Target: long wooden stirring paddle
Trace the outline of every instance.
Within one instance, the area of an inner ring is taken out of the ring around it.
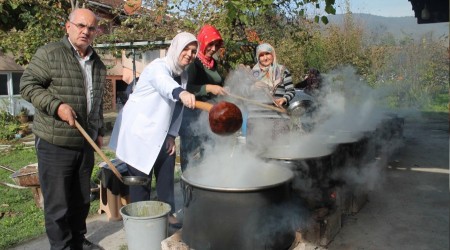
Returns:
[[[228,96],[233,97],[233,98],[248,102],[254,105],[262,107],[268,109],[276,111],[282,113],[287,113],[287,110],[283,108],[273,106],[261,103],[257,101],[240,96],[234,94],[228,93]]]

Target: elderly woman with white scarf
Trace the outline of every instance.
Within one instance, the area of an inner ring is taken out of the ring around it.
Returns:
[[[288,105],[290,100],[295,96],[295,91],[291,75],[286,67],[277,63],[276,54],[274,49],[269,43],[263,43],[258,46],[256,50],[256,56],[257,64],[253,67],[252,72],[253,76],[258,80],[255,84],[254,88],[262,90],[271,95],[274,99],[274,103],[278,106]]]
[[[172,209],[169,218],[169,223],[173,225],[180,225],[173,215],[175,211],[174,192],[175,140],[181,124],[183,105],[188,108],[195,108],[195,96],[186,91],[187,77],[186,69],[196,56],[198,44],[196,37],[192,34],[183,31],[174,37],[165,58],[156,59],[145,67],[133,92],[118,117],[112,133],[109,146],[116,151],[116,156],[127,164],[129,175],[134,176],[145,176],[151,178],[153,170],[155,172],[156,182],[156,189],[159,200],[170,204]],[[151,185],[147,186],[129,186],[131,202],[150,200]]]

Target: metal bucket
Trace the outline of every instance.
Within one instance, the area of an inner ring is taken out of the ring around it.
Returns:
[[[170,205],[159,201],[142,201],[129,204],[120,209],[120,213],[122,216],[127,239],[128,247],[129,250],[153,249],[161,249],[161,243],[168,235],[168,214],[171,209]]]

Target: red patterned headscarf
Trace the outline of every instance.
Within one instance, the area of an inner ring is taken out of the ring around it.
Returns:
[[[219,32],[214,26],[206,24],[200,30],[197,36],[197,39],[199,43],[199,50],[197,56],[207,68],[211,69],[214,65],[214,61],[212,57],[210,58],[206,57],[205,54],[206,47],[212,42],[220,40],[223,44],[223,40]]]

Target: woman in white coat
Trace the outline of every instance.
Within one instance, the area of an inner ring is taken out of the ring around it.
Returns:
[[[175,139],[180,129],[183,105],[189,108],[195,108],[195,96],[185,90],[187,79],[186,66],[192,62],[196,56],[198,43],[195,36],[185,31],[175,36],[164,58],[156,59],[145,67],[133,92],[118,117],[112,133],[109,146],[116,151],[116,156],[127,164],[129,175],[134,176],[145,176],[151,178],[153,170],[155,172],[157,193],[160,200],[171,205],[172,209],[169,223],[173,224],[177,222],[173,214],[175,212],[174,193]],[[131,202],[150,200],[151,186],[129,186]]]

